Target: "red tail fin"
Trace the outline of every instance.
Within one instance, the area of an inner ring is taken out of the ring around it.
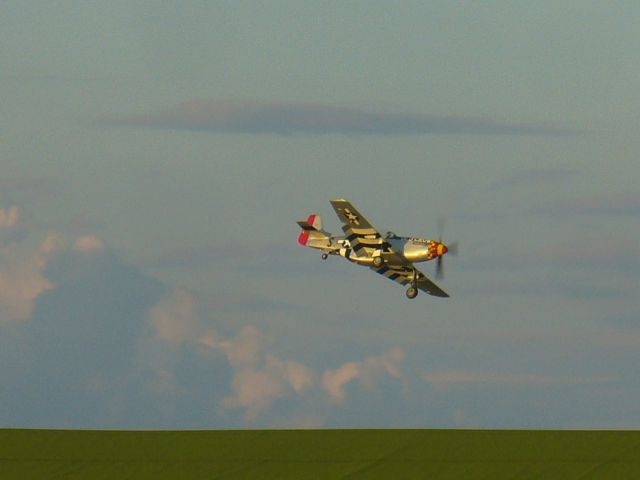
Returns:
[[[325,236],[322,230],[322,221],[320,215],[316,214],[311,214],[306,221],[301,221],[297,222],[302,229],[302,231],[299,236],[298,241],[301,245],[306,246],[309,240],[310,236],[319,236],[313,234],[321,233],[321,238]]]

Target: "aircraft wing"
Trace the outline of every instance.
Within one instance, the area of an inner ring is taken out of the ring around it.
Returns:
[[[417,288],[430,295],[438,297],[449,297],[448,294],[405,259],[412,267],[408,270],[406,266],[391,264],[384,264],[380,267],[369,267],[377,273],[386,277],[402,285],[407,285],[411,283],[414,270],[418,276],[418,280],[416,283]]]
[[[369,222],[349,201],[342,199],[335,199],[330,202],[340,220],[343,224],[342,229],[353,250],[360,256],[370,255],[371,250],[378,250],[387,251],[389,246],[380,233]],[[367,249],[364,253],[361,249]]]
[[[417,288],[430,295],[438,297],[442,297],[446,298],[450,296],[436,284],[427,277],[423,275],[421,275],[417,283]]]

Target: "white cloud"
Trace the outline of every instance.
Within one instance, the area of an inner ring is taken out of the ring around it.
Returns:
[[[173,291],[159,302],[150,312],[150,323],[159,339],[170,342],[177,343],[196,340],[202,331],[202,320],[201,320],[196,299],[188,291],[178,289]]]
[[[314,382],[312,373],[306,366],[294,361],[287,361],[285,364],[285,377],[296,393],[301,393],[312,386]]]
[[[250,421],[255,420],[258,415],[264,410],[270,406],[275,399],[284,395],[285,387],[280,377],[269,371],[250,368],[244,368],[235,372],[232,385],[232,394],[223,400],[222,405],[231,408],[245,408],[245,420]]]
[[[66,241],[62,235],[56,232],[48,232],[44,240],[35,250],[26,242],[13,242],[6,244],[0,244],[0,325],[30,319],[33,313],[35,302],[40,295],[46,291],[55,288],[55,283],[46,277],[45,272],[51,260],[58,254],[66,250]],[[13,228],[19,221],[19,214],[16,206],[6,210],[0,208],[0,228]],[[93,239],[89,243],[105,245],[96,237],[84,237]],[[86,252],[97,253],[97,249],[90,249]],[[81,244],[89,244],[79,238]]]
[[[54,287],[53,283],[44,276],[44,270],[53,251],[51,244],[52,235],[48,235],[46,239],[36,251],[32,252],[20,244],[11,244],[4,246],[0,246],[0,325],[30,319],[33,312],[35,300],[45,291]]]
[[[379,356],[371,356],[360,362],[348,362],[333,370],[328,370],[323,374],[322,381],[324,387],[334,401],[340,402],[345,400],[345,389],[346,385],[356,380],[363,384],[366,388],[372,388],[377,380],[385,374],[396,378],[403,378],[402,374],[399,367],[404,359],[404,351],[399,348],[395,348]]]
[[[100,239],[92,235],[88,235],[77,238],[74,243],[73,249],[79,252],[90,253],[96,253],[100,252],[104,250],[104,242]]]
[[[0,414],[5,422],[27,426],[59,425],[92,426],[107,426],[132,417],[129,408],[133,405],[144,405],[147,410],[150,398],[149,391],[136,390],[137,384],[129,381],[141,337],[149,311],[159,300],[164,290],[161,284],[133,267],[125,264],[111,251],[80,252],[74,248],[75,238],[66,239],[60,234],[53,231],[38,243],[28,239],[0,246],[0,324],[15,323],[0,330],[1,349],[0,378],[5,386]],[[172,370],[156,374],[156,390],[162,392],[171,387]]]
[[[260,413],[267,409],[278,399],[290,394],[301,394],[313,385],[313,375],[309,369],[296,361],[284,361],[273,355],[266,355],[259,364],[242,366],[234,372],[231,394],[223,399],[222,405],[229,408],[245,408],[245,420],[252,421],[256,419]]]
[[[234,338],[220,342],[217,346],[226,356],[231,366],[234,370],[231,393],[223,400],[222,405],[229,408],[245,408],[245,420],[250,421],[255,420],[259,414],[268,408],[278,399],[291,394],[301,395],[314,384],[313,372],[299,362],[281,359],[277,356],[266,351],[266,340],[260,331],[254,327],[244,327]]]
[[[30,319],[33,313],[34,304],[37,297],[55,286],[42,274],[46,265],[37,253],[32,256],[25,256],[17,252],[17,248],[5,247],[0,250],[3,265],[0,269],[0,325],[18,321],[24,321]]]
[[[190,293],[184,290],[175,290],[164,298],[151,310],[149,320],[157,339],[172,343],[190,344],[202,355],[220,354],[224,355],[233,372],[230,393],[223,398],[221,405],[226,408],[245,410],[245,420],[252,421],[271,406],[275,401],[288,395],[300,395],[313,386],[315,377],[310,370],[299,362],[281,359],[276,355],[267,351],[267,342],[261,331],[254,326],[244,326],[234,337],[222,338],[200,313],[197,299]]]
[[[63,250],[66,248],[66,241],[64,237],[60,234],[55,232],[49,232],[40,247],[40,253],[44,255],[50,255]]]
[[[344,400],[344,387],[345,385],[358,377],[360,369],[358,363],[354,362],[348,362],[336,369],[326,371],[323,375],[323,385],[330,395],[335,399],[340,401]]]
[[[15,227],[18,223],[20,215],[19,210],[16,206],[13,206],[8,208],[0,208],[0,228],[6,228]]]
[[[258,364],[263,357],[265,348],[264,339],[260,331],[256,328],[252,326],[246,326],[240,330],[234,339],[225,340],[218,343],[216,347],[223,351],[227,357],[230,364],[235,368],[239,368]]]

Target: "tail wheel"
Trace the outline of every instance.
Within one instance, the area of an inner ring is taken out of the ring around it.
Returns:
[[[379,256],[376,256],[375,258],[374,256],[372,262],[374,267],[378,268],[382,266],[384,262],[383,258]]]
[[[328,254],[324,253],[321,256],[322,259],[325,260],[328,258]]]
[[[418,294],[418,290],[416,287],[412,286],[411,286],[407,289],[406,293],[406,296],[410,299],[411,299],[415,298]]]

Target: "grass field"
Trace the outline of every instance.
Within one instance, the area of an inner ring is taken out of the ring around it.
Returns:
[[[611,480],[640,479],[640,431],[548,431],[446,430],[319,430],[165,431],[143,432],[138,431],[12,430],[0,430],[0,479],[58,478],[107,479],[231,479],[251,478],[266,479],[351,479],[370,478],[393,479],[607,479]]]

